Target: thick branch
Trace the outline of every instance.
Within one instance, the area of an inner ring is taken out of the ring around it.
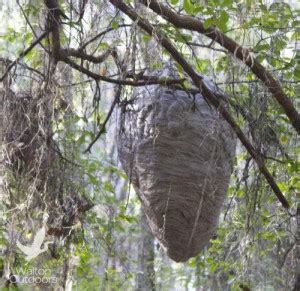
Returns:
[[[196,31],[210,38],[232,53],[236,57],[245,63],[257,77],[261,80],[274,96],[283,109],[290,120],[293,126],[300,135],[300,115],[295,108],[292,102],[285,93],[279,83],[267,69],[263,67],[251,53],[250,50],[239,45],[233,40],[218,30],[214,27],[205,28],[203,22],[193,17],[180,15],[173,11],[162,3],[156,0],[139,0],[145,5],[153,10],[153,11],[162,16],[169,22],[178,28]]]
[[[77,50],[73,48],[68,48],[70,49],[62,49],[60,53],[66,56],[70,56],[80,58],[91,62],[97,64],[101,63],[107,59],[107,58],[111,53],[112,49],[108,49],[107,51],[102,54],[98,56],[95,56],[88,54],[81,50]]]
[[[52,51],[54,63],[61,61],[69,65],[73,68],[81,72],[97,81],[103,81],[108,82],[119,85],[140,86],[159,84],[166,86],[170,86],[176,84],[182,84],[186,79],[179,79],[161,78],[141,76],[136,76],[140,78],[134,81],[128,80],[119,80],[100,75],[93,72],[78,64],[70,59],[69,57],[75,57],[92,62],[93,63],[98,64],[104,61],[108,56],[114,52],[114,50],[109,48],[106,52],[99,56],[90,55],[84,52],[82,48],[78,49],[71,48],[67,49],[62,49],[60,43],[59,36],[60,16],[62,13],[58,5],[57,0],[44,0],[45,4],[48,8],[49,26],[52,31]]]
[[[100,75],[90,71],[82,66],[81,66],[77,64],[67,57],[62,56],[61,55],[59,60],[64,62],[69,65],[73,68],[90,77],[97,81],[103,81],[119,85],[127,85],[137,87],[141,86],[158,84],[166,86],[170,86],[176,84],[181,84],[186,80],[184,79],[180,79],[160,78],[143,76],[141,77],[142,81],[119,80]]]
[[[120,0],[110,0],[111,3],[118,8],[128,16],[150,35],[155,34],[161,44],[179,64],[183,67],[184,71],[188,74],[193,81],[196,86],[200,89],[203,95],[219,112],[223,117],[230,125],[233,129],[242,143],[245,147],[249,153],[256,162],[261,172],[264,176],[280,202],[281,202],[284,208],[289,208],[289,204],[276,183],[265,165],[260,153],[255,150],[249,141],[223,104],[223,103],[205,84],[202,77],[196,73],[194,69],[190,65],[184,58],[177,50],[169,40],[169,39],[159,32],[154,30],[154,28],[150,25],[148,21],[142,19],[135,11]]]

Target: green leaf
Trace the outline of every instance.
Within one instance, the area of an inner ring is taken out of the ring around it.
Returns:
[[[186,43],[187,42],[191,42],[192,40],[192,36],[188,34],[177,33],[175,37],[178,42]]]
[[[119,219],[125,221],[129,223],[137,223],[137,219],[135,217],[126,215],[124,214],[120,214],[119,217]]]
[[[174,5],[178,4],[179,0],[171,0],[171,4]]]
[[[112,182],[106,181],[104,184],[104,190],[108,192],[114,193],[114,188],[112,184],[110,183]]]
[[[215,25],[215,19],[213,18],[208,18],[210,19],[206,19],[203,24],[205,29],[207,29],[209,27],[213,25]]]
[[[184,0],[183,5],[183,7],[186,13],[190,15],[192,15],[194,12],[194,6],[191,2],[190,0]]]
[[[33,37],[31,32],[27,32],[26,34],[25,32],[24,41],[27,43],[25,44],[30,44],[32,41],[32,37]]]
[[[89,181],[92,185],[97,186],[99,185],[99,180],[96,176],[89,174],[88,173]]]
[[[219,21],[218,22],[218,26],[220,30],[225,31],[227,28],[227,23],[229,19],[229,16],[227,12],[223,10],[220,15]]]
[[[198,71],[202,73],[204,73],[206,69],[211,67],[211,63],[210,60],[204,59],[200,59],[197,61],[197,65],[196,66]]]
[[[267,43],[260,43],[258,44],[254,47],[254,51],[257,52],[262,51],[266,51],[270,49],[270,45]]]
[[[243,198],[245,194],[244,190],[243,189],[239,189],[241,190],[237,191],[236,195],[238,199],[239,198]]]
[[[220,5],[220,7],[229,7],[233,4],[233,0],[223,0],[223,1]]]
[[[297,67],[294,71],[294,77],[298,80],[300,80],[300,67]]]
[[[110,47],[108,43],[104,42],[102,42],[99,46],[100,50],[105,50],[109,48]]]
[[[34,58],[36,54],[35,53],[34,49],[32,50],[23,58],[27,61],[32,61]],[[18,53],[19,56],[22,52],[22,51],[21,49]]]
[[[111,25],[113,29],[118,29],[119,27],[119,23],[117,21],[113,21]]]

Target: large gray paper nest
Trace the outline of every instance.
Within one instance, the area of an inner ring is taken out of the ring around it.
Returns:
[[[132,102],[120,111],[120,118],[118,148],[120,160],[140,199],[150,227],[155,236],[165,248],[170,258],[178,262],[185,261],[198,254],[215,234],[222,205],[226,194],[232,169],[232,162],[235,152],[236,140],[230,127],[219,115],[216,111],[208,105],[200,94],[193,96],[181,90],[173,90],[156,85],[151,85],[136,90]],[[209,81],[207,85],[213,90],[217,90]]]

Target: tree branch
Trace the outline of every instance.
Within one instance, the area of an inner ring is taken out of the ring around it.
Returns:
[[[101,136],[105,131],[106,130],[106,126],[113,112],[116,105],[119,102],[122,89],[122,87],[120,86],[118,86],[117,91],[116,91],[114,100],[106,117],[102,125],[100,130],[94,139],[89,145],[85,151],[83,152],[85,153],[90,152],[90,151],[92,147],[95,143]]]
[[[169,39],[162,34],[154,29],[147,20],[142,19],[135,11],[135,10],[126,5],[122,0],[109,0],[113,5],[118,8],[135,22],[150,35],[154,35],[159,40],[161,44],[170,54],[191,78],[196,86],[200,89],[203,95],[218,111],[222,116],[230,125],[251,156],[256,162],[262,174],[263,174],[273,191],[284,208],[289,208],[289,204],[264,163],[260,153],[256,151],[235,121],[225,107],[222,102],[205,84],[202,77],[196,73],[196,72],[177,50],[169,40]]]
[[[46,37],[49,33],[49,31],[47,31],[42,34],[33,42],[32,43],[29,47],[19,54],[19,57],[14,61],[9,64],[6,70],[0,79],[0,82],[2,82],[13,67],[18,63],[20,59],[27,55],[37,44],[41,42],[42,39]]]
[[[127,85],[137,87],[141,86],[158,84],[166,86],[170,86],[174,84],[181,84],[186,80],[184,79],[177,79],[163,78],[149,77],[143,76],[141,77],[142,81],[141,81],[119,80],[100,75],[90,71],[82,66],[81,66],[77,64],[67,57],[61,56],[60,57],[60,61],[62,61],[69,65],[73,68],[81,72],[97,81],[103,81],[119,85]]]
[[[62,13],[59,7],[58,2],[57,0],[44,0],[44,2],[48,10],[48,21],[49,29],[51,29],[52,33],[52,49],[53,61],[55,65],[59,59],[60,52],[61,48],[60,39],[60,17]]]
[[[65,56],[70,56],[80,58],[91,62],[97,64],[101,63],[106,60],[109,55],[111,54],[112,50],[113,49],[108,49],[107,51],[102,54],[98,56],[89,55],[83,51],[72,48],[68,48],[70,49],[62,49],[59,54],[63,54]]]
[[[110,27],[105,30],[99,33],[83,44],[81,46],[79,49],[79,50],[83,50],[85,48],[91,43],[98,39],[100,37],[110,32],[111,31],[117,30],[114,28]],[[129,24],[120,24],[118,28],[128,27],[132,25]]]
[[[173,11],[162,3],[156,0],[140,0],[141,3],[150,8],[178,28],[196,31],[208,37],[222,46],[247,65],[251,70],[265,85],[270,91],[283,109],[296,130],[300,135],[300,115],[295,108],[292,102],[283,90],[280,84],[266,68],[264,68],[252,54],[249,49],[243,47],[214,27],[205,28],[203,22],[193,17],[180,15]]]
[[[211,45],[207,45],[201,44],[194,42],[187,42],[188,45],[193,46],[199,47],[206,48],[216,51],[224,53],[228,53],[229,52],[223,49],[220,49],[212,47]]]
[[[77,50],[73,48],[66,49],[62,49],[60,44],[59,35],[60,16],[62,13],[59,7],[57,0],[44,0],[45,4],[48,9],[48,24],[52,31],[52,50],[54,65],[59,61],[61,61],[69,65],[73,68],[81,72],[97,81],[103,81],[108,82],[119,85],[140,86],[159,84],[161,85],[168,86],[176,84],[182,84],[186,79],[177,79],[163,78],[140,76],[136,76],[140,78],[134,81],[126,80],[120,80],[114,79],[104,76],[97,74],[89,70],[73,61],[69,57],[71,56],[83,59],[97,64],[103,62],[110,54],[117,53],[111,48],[106,51],[106,52],[99,56],[90,55],[84,52],[81,48]]]

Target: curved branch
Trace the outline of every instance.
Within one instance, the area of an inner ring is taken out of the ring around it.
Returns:
[[[156,0],[140,0],[141,3],[150,8],[159,15],[165,18],[169,22],[178,28],[196,31],[206,36],[219,44],[233,54],[237,58],[244,62],[251,70],[265,85],[270,91],[283,109],[291,122],[291,123],[296,130],[300,135],[300,115],[297,111],[292,102],[283,90],[280,84],[266,68],[260,64],[258,60],[252,55],[249,49],[243,47],[214,27],[205,28],[203,22],[193,17],[189,16],[180,15],[173,11],[162,3]]]
[[[53,60],[55,64],[59,61],[61,61],[69,65],[73,68],[90,77],[97,81],[103,81],[119,85],[140,86],[159,84],[166,86],[177,84],[182,84],[186,79],[179,79],[161,78],[141,76],[142,81],[119,80],[111,78],[101,75],[95,73],[89,70],[73,61],[69,57],[71,56],[76,57],[95,63],[100,63],[104,61],[111,54],[115,51],[111,48],[101,55],[97,56],[90,55],[84,52],[81,48],[77,50],[73,48],[66,49],[62,49],[60,43],[60,34],[59,30],[60,22],[60,17],[62,13],[57,0],[44,0],[46,6],[48,10],[48,24],[51,29],[52,33],[52,48]]]
[[[203,95],[218,111],[222,116],[230,125],[251,156],[256,162],[261,173],[263,174],[273,191],[284,208],[289,208],[289,204],[267,168],[262,158],[260,153],[256,151],[228,111],[221,100],[205,85],[202,76],[196,73],[196,72],[172,44],[169,39],[159,32],[154,29],[147,20],[142,19],[135,11],[135,10],[126,5],[122,0],[109,0],[113,5],[118,8],[135,22],[150,35],[154,34],[161,44],[184,70],[190,77],[194,83],[201,91]]]
[[[70,56],[80,58],[83,60],[86,60],[91,62],[97,64],[101,63],[106,60],[109,55],[111,54],[112,50],[113,49],[109,49],[102,54],[98,56],[95,56],[88,54],[81,50],[72,48],[67,48],[69,49],[62,49],[59,53],[65,56]]]

